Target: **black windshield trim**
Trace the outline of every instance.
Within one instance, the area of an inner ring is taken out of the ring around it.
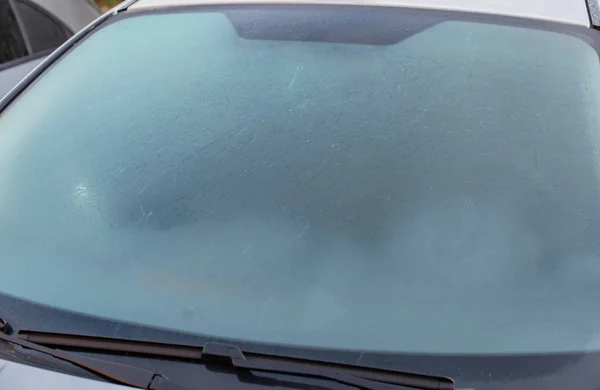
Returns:
[[[274,353],[292,358],[304,358],[340,364],[358,365],[385,370],[399,370],[439,376],[452,376],[456,381],[458,389],[472,383],[486,382],[491,379],[499,380],[537,379],[561,372],[565,379],[572,379],[573,374],[595,373],[600,365],[600,351],[580,351],[541,353],[489,354],[463,353],[429,353],[370,351],[346,349],[342,350],[328,348],[306,347],[276,344],[231,338],[229,339],[182,331],[88,315],[32,302],[0,292],[0,316],[9,323],[15,325],[14,333],[27,329],[35,329],[40,332],[77,333],[92,333],[98,337],[119,338],[174,344],[202,345],[208,342],[235,344],[248,353]],[[68,323],[63,320],[64,316],[70,317]],[[532,359],[536,359],[536,364],[531,364]],[[75,353],[80,350],[72,349]]]
[[[600,27],[600,0],[587,0],[586,3],[590,19],[591,25],[597,28]]]

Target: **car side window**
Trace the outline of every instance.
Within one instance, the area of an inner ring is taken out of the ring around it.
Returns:
[[[27,56],[28,52],[15,14],[7,0],[0,0],[0,66],[5,63]]]
[[[29,44],[33,53],[54,49],[64,42],[72,35],[68,28],[58,21],[57,19],[41,8],[26,0],[13,0],[15,11],[20,18],[23,26],[25,39]]]
[[[0,61],[0,66],[7,62],[21,59],[25,61],[30,57],[47,53],[56,48],[70,37],[72,33],[65,25],[45,10],[28,0],[0,0],[0,43],[2,50]]]

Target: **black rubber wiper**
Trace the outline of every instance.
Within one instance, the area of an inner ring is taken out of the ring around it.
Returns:
[[[186,390],[185,388],[170,381],[169,379],[158,373],[140,368],[110,361],[86,357],[78,354],[48,348],[42,345],[30,342],[18,337],[6,334],[0,330],[0,340],[45,354],[70,363],[114,383],[141,389],[154,390]],[[0,319],[0,328],[7,323]]]
[[[397,385],[416,389],[437,390],[454,390],[454,383],[452,378],[389,370],[384,370],[368,367],[335,363],[245,351],[234,345],[210,342],[201,346],[173,344],[82,335],[28,331],[20,331],[17,335],[18,339],[39,345],[103,352],[108,353],[121,352],[160,358],[181,359],[188,361],[197,361],[203,364],[218,364],[252,372],[275,373],[328,380],[366,390],[398,390]]]

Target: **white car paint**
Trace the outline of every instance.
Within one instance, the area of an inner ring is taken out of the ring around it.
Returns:
[[[5,390],[91,390],[131,390],[131,387],[123,386],[56,372],[0,359],[0,389]]]
[[[139,0],[130,7],[130,9],[138,9],[177,6],[213,4],[247,4],[251,3],[272,4],[298,3],[305,4],[339,4],[413,7],[446,10],[486,13],[493,14],[545,20],[585,26],[591,26],[585,0],[329,0],[325,1],[321,0]]]

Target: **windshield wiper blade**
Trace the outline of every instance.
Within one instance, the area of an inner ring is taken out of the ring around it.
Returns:
[[[0,340],[48,355],[60,360],[68,362],[98,376],[115,383],[141,389],[154,390],[185,390],[185,388],[175,384],[161,374],[140,368],[110,361],[91,358],[77,354],[53,349],[10,335],[0,332]],[[6,322],[0,321],[1,324]]]
[[[333,381],[367,390],[393,390],[395,385],[428,390],[454,390],[454,382],[451,378],[398,371],[377,369],[370,367],[341,364],[301,358],[243,351],[237,346],[228,344],[209,342],[201,346],[163,343],[82,335],[46,332],[24,331],[18,333],[19,338],[43,345],[109,352],[121,352],[165,358],[175,358],[229,366],[248,371],[285,374],[293,376],[309,377]]]

